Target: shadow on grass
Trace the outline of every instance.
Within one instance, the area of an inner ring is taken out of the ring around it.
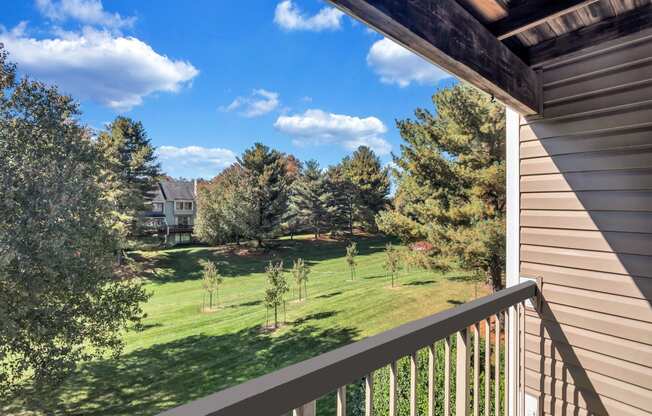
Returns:
[[[229,305],[228,308],[248,307],[251,306],[257,306],[262,304],[262,301],[260,300],[253,300],[255,301],[250,301],[238,304]]]
[[[447,303],[458,306],[463,304],[466,302],[454,299],[449,299],[448,298]]]
[[[406,286],[423,286],[432,284],[436,283],[436,280],[426,280],[424,281],[414,281],[407,283],[403,284]]]
[[[329,318],[334,316],[339,312],[335,311],[323,311],[325,312],[320,312],[314,313],[298,319],[293,322],[294,325],[299,325],[312,320],[319,320]]]
[[[144,277],[154,282],[162,283],[201,279],[201,260],[212,260],[217,264],[221,274],[227,277],[234,277],[264,272],[269,262],[283,261],[287,271],[292,267],[292,262],[298,258],[303,258],[309,267],[330,259],[344,257],[347,243],[345,241],[327,240],[275,240],[270,246],[263,250],[254,250],[248,254],[238,254],[241,250],[245,250],[246,246],[231,245],[215,247],[196,246],[163,250],[157,253],[157,258],[149,258],[137,252],[130,253],[132,258],[145,266]],[[358,237],[354,239],[358,244],[359,255],[367,255],[384,250],[384,245],[387,239],[382,237]]]
[[[338,291],[330,293],[321,295],[316,297],[316,299],[326,299],[334,297],[343,293],[342,291]]]
[[[295,325],[277,334],[264,333],[258,326],[218,336],[196,335],[126,354],[119,359],[96,362],[85,365],[60,388],[54,391],[40,393],[32,392],[22,396],[36,398],[27,403],[16,403],[8,408],[10,412],[39,411],[49,415],[64,414],[107,415],[152,415],[172,407],[191,401],[352,342],[358,334],[357,330],[350,328],[319,329],[311,325]]]

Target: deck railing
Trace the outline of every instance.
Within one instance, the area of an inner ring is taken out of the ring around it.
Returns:
[[[501,364],[500,346],[502,317],[506,316],[508,308],[519,307],[525,300],[537,296],[536,283],[528,281],[440,313],[409,323],[274,372],[162,413],[167,416],[235,416],[282,415],[292,412],[294,416],[316,416],[316,400],[336,390],[336,407],[338,416],[346,416],[346,385],[364,378],[366,416],[373,416],[374,371],[389,365],[389,416],[395,416],[397,412],[398,359],[410,356],[410,415],[417,416],[418,350],[428,348],[428,415],[433,415],[435,408],[435,342],[444,340],[444,416],[451,415],[450,400],[451,337],[456,336],[455,416],[479,415],[480,403],[484,404],[483,415],[501,414],[500,380]],[[491,343],[493,337],[494,372],[493,381],[494,409],[490,409],[491,403]],[[479,398],[479,376],[482,363],[485,371],[484,399]],[[484,363],[480,361],[481,322],[484,322]],[[505,357],[502,364],[505,376],[509,374],[506,368],[508,361]],[[471,347],[469,327],[475,335]],[[490,320],[494,321],[492,337]],[[508,389],[504,388],[506,404]],[[472,354],[474,359],[471,366],[470,359]]]

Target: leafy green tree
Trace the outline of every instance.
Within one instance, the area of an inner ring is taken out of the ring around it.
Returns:
[[[352,280],[356,279],[355,278],[356,267],[357,263],[356,258],[358,254],[357,243],[352,241],[346,248],[346,261],[350,269],[351,279]]]
[[[195,232],[200,240],[212,244],[220,244],[230,242],[239,243],[241,239],[249,239],[255,236],[257,217],[257,210],[255,198],[255,184],[251,175],[238,164],[234,164],[224,170],[209,183],[201,186],[198,190],[197,202],[198,206]]]
[[[202,261],[201,265],[202,267],[202,285],[205,291],[209,296],[209,310],[213,310],[213,295],[215,292],[216,301],[216,305],[219,304],[219,287],[223,282],[224,278],[221,275],[215,263],[211,261]]]
[[[270,260],[270,264],[266,267],[266,271],[268,280],[268,286],[265,292],[265,302],[267,309],[274,309],[274,328],[278,328],[278,309],[282,304],[285,308],[285,295],[289,290],[288,284],[283,271],[283,263],[282,261],[274,265]]]
[[[284,155],[257,142],[253,147],[245,151],[238,161],[248,172],[252,176],[254,185],[254,202],[257,213],[253,231],[254,237],[262,247],[263,240],[280,232],[282,220],[287,204],[287,161]]]
[[[310,270],[302,258],[299,258],[293,263],[292,274],[298,289],[298,296],[299,300],[302,300],[302,284],[304,288],[304,293],[307,298],[307,283],[308,277]]]
[[[409,119],[398,122],[399,130],[406,144],[402,146],[402,154],[394,160],[399,168],[396,173],[398,185],[393,209],[382,212],[377,218],[380,229],[389,234],[399,236],[403,241],[428,240],[433,246],[431,260],[433,267],[443,270],[453,267],[460,267],[486,277],[495,290],[503,288],[502,278],[505,256],[505,115],[503,105],[492,102],[490,98],[474,89],[460,84],[452,88],[439,91],[432,98],[437,111],[436,116],[423,109],[416,110],[416,120]]]
[[[101,158],[91,140],[91,132],[78,121],[80,113],[77,103],[70,97],[61,95],[56,88],[34,81],[16,78],[15,66],[7,62],[7,54],[0,43],[0,203],[0,345],[0,397],[19,390],[24,381],[32,380],[37,389],[58,385],[82,361],[119,354],[123,346],[122,334],[125,329],[139,324],[143,315],[140,305],[148,296],[139,281],[115,278],[112,252],[117,246],[116,236],[103,218],[109,214],[99,184]]]
[[[314,160],[310,160],[306,164],[305,168],[292,186],[288,206],[288,211],[299,223],[304,225],[313,230],[316,240],[320,236],[322,231],[330,225],[330,217],[333,207],[328,205],[331,197],[326,181],[326,177],[320,168],[318,162]]]
[[[136,226],[138,212],[144,210],[146,197],[161,175],[160,166],[156,161],[155,150],[150,141],[142,124],[126,117],[119,116],[99,134],[96,142],[99,150],[103,157],[102,166],[102,179],[100,183],[103,189],[103,198],[111,208],[111,224],[121,238],[123,247],[127,238],[132,235]]]
[[[393,247],[392,243],[387,243],[385,249],[385,261],[383,266],[387,273],[391,275],[392,287],[394,286],[395,277],[397,277],[400,266],[401,260],[401,253]]]
[[[341,165],[329,167],[326,175],[330,198],[328,202],[332,230],[345,231],[352,235],[356,209],[359,204],[359,196],[358,191],[349,178],[344,173]]]
[[[366,229],[376,230],[376,224],[374,218],[376,214],[386,207],[390,186],[389,169],[382,167],[380,160],[371,149],[365,146],[360,146],[350,157],[346,157],[342,162],[342,168],[344,173],[355,188],[357,192],[357,201],[356,217]]]

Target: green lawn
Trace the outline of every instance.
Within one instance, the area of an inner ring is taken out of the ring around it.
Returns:
[[[236,252],[232,249],[193,247],[134,253],[147,267],[148,289],[154,294],[144,308],[148,315],[142,332],[131,331],[125,335],[126,349],[120,359],[95,362],[83,365],[64,386],[36,403],[13,403],[0,406],[4,413],[16,414],[145,415],[149,415],[192,400],[404,323],[454,306],[486,293],[486,289],[459,272],[443,276],[433,272],[402,272],[396,287],[392,288],[383,268],[385,239],[359,239],[358,277],[352,282],[344,258],[344,243],[333,241],[312,241],[306,238],[298,241],[281,240],[275,249],[266,254]],[[302,302],[291,300],[287,303],[287,319],[282,328],[272,333],[261,330],[267,316],[262,300],[266,283],[264,268],[269,260],[283,260],[288,269],[296,257],[303,257],[311,268],[308,286],[308,299]],[[201,312],[202,292],[199,262],[202,258],[215,260],[226,277],[220,291],[220,309],[210,313]]]

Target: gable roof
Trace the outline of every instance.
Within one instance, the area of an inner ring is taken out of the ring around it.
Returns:
[[[159,183],[160,190],[161,188],[163,198],[168,201],[173,200],[195,200],[194,187],[194,183],[190,181],[163,181]]]

